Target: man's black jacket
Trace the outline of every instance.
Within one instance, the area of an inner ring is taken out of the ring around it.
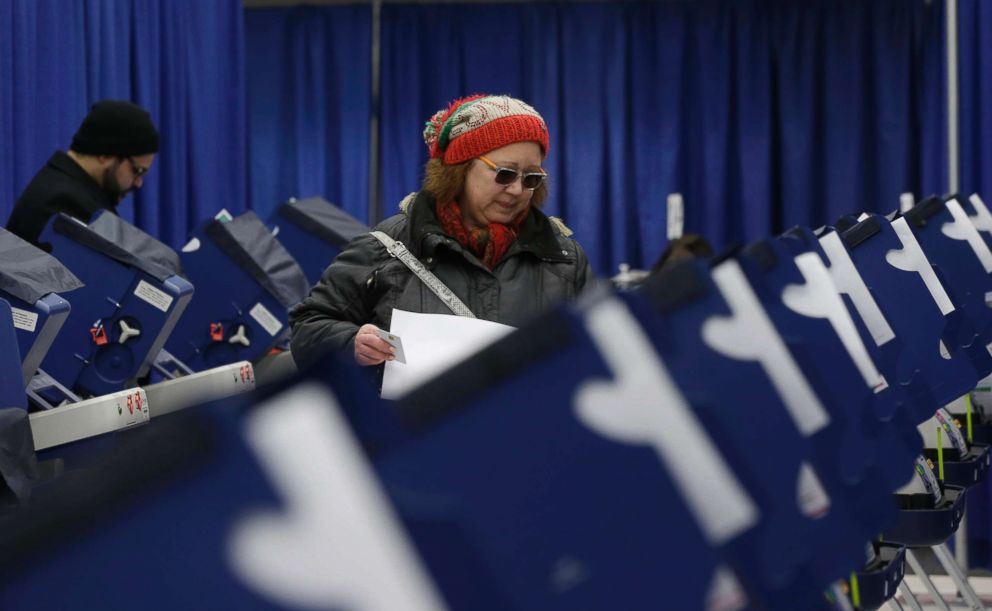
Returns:
[[[11,232],[36,245],[40,234],[51,216],[59,212],[63,212],[87,223],[93,214],[101,209],[116,210],[116,202],[71,158],[64,151],[57,151],[34,177],[20,196],[5,227]]]

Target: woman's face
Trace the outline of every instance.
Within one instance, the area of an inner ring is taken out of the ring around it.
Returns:
[[[457,199],[463,214],[463,221],[467,228],[483,229],[492,223],[508,224],[526,209],[530,204],[534,191],[523,188],[519,179],[508,185],[501,185],[495,182],[496,171],[492,169],[481,160],[474,159],[467,173],[463,191]],[[514,169],[523,172],[541,172],[541,149],[536,142],[518,142],[488,152],[484,156],[499,167]]]

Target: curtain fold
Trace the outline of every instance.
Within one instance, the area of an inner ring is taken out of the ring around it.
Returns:
[[[368,6],[350,5],[329,7],[296,7],[289,9],[259,9],[246,11],[247,64],[250,68],[248,91],[251,205],[264,220],[274,208],[291,197],[322,196],[362,221],[367,220],[369,191],[369,123],[371,111],[371,10]]]
[[[929,92],[940,89],[942,3],[917,0],[775,2],[766,0],[735,1],[454,5],[384,5],[382,13],[382,153],[384,214],[390,215],[403,195],[419,186],[426,155],[420,136],[422,122],[451,99],[476,92],[508,93],[530,102],[546,117],[553,141],[546,166],[552,178],[547,211],[563,216],[587,250],[597,272],[610,275],[620,262],[649,266],[665,248],[665,201],[671,192],[684,194],[686,227],[720,246],[756,239],[798,224],[819,226],[855,210],[894,210],[903,191],[920,195],[943,190],[939,151],[946,133],[941,122],[943,99]]]
[[[55,149],[68,148],[72,135],[93,102],[106,98],[129,99],[147,108],[162,135],[162,149],[142,189],[120,206],[119,214],[168,244],[180,247],[193,225],[225,206],[235,214],[246,208],[246,124],[244,78],[243,8],[238,0],[88,0],[76,3],[59,0],[11,0],[0,5],[0,217],[5,221],[22,189]]]

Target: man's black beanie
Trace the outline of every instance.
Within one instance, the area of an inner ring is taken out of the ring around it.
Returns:
[[[115,100],[103,100],[94,104],[75,134],[70,149],[83,154],[117,156],[121,157],[145,155],[158,152],[160,143],[159,134],[154,125],[148,112],[131,102]]]

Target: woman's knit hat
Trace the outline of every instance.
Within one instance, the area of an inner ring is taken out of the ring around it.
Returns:
[[[508,96],[474,95],[453,101],[447,108],[436,112],[427,123],[423,135],[432,159],[439,159],[446,165],[458,164],[498,148],[517,142],[534,141],[541,147],[542,156],[546,156],[549,148],[549,137],[545,122],[533,107],[517,99]]]

